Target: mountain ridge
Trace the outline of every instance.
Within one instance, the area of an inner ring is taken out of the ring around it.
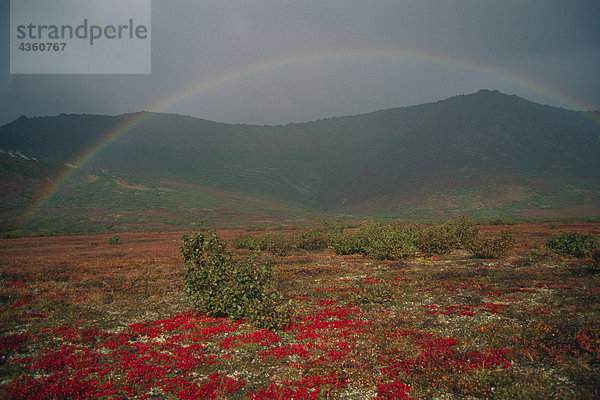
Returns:
[[[0,148],[19,152],[49,165],[58,166],[71,163],[83,154],[101,146],[107,135],[135,119],[133,126],[124,134],[115,138],[77,171],[72,186],[76,187],[86,174],[108,171],[130,181],[160,181],[221,190],[305,210],[309,213],[345,214],[398,217],[425,216],[451,216],[457,213],[517,215],[576,213],[578,209],[597,215],[600,196],[600,123],[593,120],[594,113],[575,111],[534,103],[516,96],[488,90],[480,91],[420,105],[380,110],[363,114],[282,125],[231,124],[175,114],[139,112],[113,116],[66,114],[50,117],[22,117],[0,128]],[[77,201],[77,193],[62,191],[63,202],[57,201],[58,209],[74,203],[85,208],[85,202]]]

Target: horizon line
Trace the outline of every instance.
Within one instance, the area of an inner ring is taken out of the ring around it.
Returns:
[[[30,116],[23,114],[0,126],[2,127],[23,118],[29,119],[42,118],[53,118],[65,115],[70,116],[88,116],[117,117],[130,116],[140,114],[174,115],[204,120],[212,122],[234,125],[267,126],[282,126],[292,124],[301,124],[315,122],[329,119],[359,116],[384,111],[421,106],[435,103],[451,99],[462,96],[470,96],[482,92],[497,92],[505,96],[514,96],[532,103],[548,107],[569,111],[581,113],[600,113],[600,110],[588,109],[589,110],[569,108],[562,106],[536,102],[516,94],[511,94],[503,92],[497,89],[485,89],[481,88],[474,92],[456,94],[449,97],[439,99],[420,103],[401,106],[395,106],[367,111],[354,114],[335,115],[309,120],[284,122],[278,123],[262,123],[232,122],[213,120],[206,117],[176,112],[158,111],[146,110],[128,111],[115,114],[107,114],[83,112],[79,113],[71,113],[63,112],[52,115],[38,115]]]

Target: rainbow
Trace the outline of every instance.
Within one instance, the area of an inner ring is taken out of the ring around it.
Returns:
[[[533,92],[542,97],[568,108],[576,110],[588,110],[592,108],[568,94],[561,92],[530,77],[489,64],[438,52],[436,53],[412,49],[382,48],[354,48],[309,50],[280,55],[241,65],[200,79],[180,90],[161,98],[148,108],[149,112],[143,112],[128,114],[123,122],[118,127],[107,132],[93,145],[72,162],[75,167],[71,168],[58,177],[43,196],[30,207],[24,217],[26,222],[32,219],[60,190],[72,177],[80,167],[84,166],[110,144],[143,122],[151,118],[154,112],[161,112],[177,103],[210,89],[256,73],[268,71],[272,69],[312,62],[323,62],[329,60],[369,60],[376,59],[405,61],[427,63],[449,67],[490,77]]]

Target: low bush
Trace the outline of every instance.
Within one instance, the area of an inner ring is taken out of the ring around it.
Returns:
[[[546,243],[546,245],[550,251],[557,254],[575,256],[573,257],[582,258],[590,254],[596,249],[598,248],[598,243],[595,236],[591,233],[587,232],[561,232],[552,235],[550,239]]]
[[[395,260],[409,256],[415,253],[417,249],[415,244],[418,234],[418,229],[414,226],[405,226],[398,223],[384,224],[378,224],[370,222],[362,225],[357,229],[352,231],[345,231],[335,234],[330,237],[329,246],[336,254],[341,255],[359,254],[366,255],[374,259],[380,259]]]
[[[338,255],[366,254],[366,238],[363,232],[356,230],[354,231],[343,231],[330,236],[328,247],[334,251]]]
[[[357,230],[338,233],[330,237],[329,247],[339,255],[356,254],[363,254],[375,259],[382,259],[395,260],[407,257],[413,254],[418,250],[428,255],[434,255],[445,254],[455,249],[466,248],[477,236],[477,232],[468,218],[463,217],[456,221],[433,225],[425,229],[421,228],[417,225],[403,225],[397,222],[386,224],[366,223],[360,226]]]
[[[305,231],[298,232],[291,234],[269,232],[258,235],[252,235],[244,234],[238,237],[233,241],[236,248],[258,251],[264,251],[279,255],[284,255],[294,250],[302,250],[313,251],[328,248],[331,237],[342,231],[341,227],[327,224],[321,227]]]
[[[233,246],[238,249],[256,250],[255,251],[259,250],[258,241],[257,243],[256,237],[246,234],[242,234],[238,236],[233,240]]]
[[[368,238],[366,248],[366,254],[373,259],[384,260],[396,260],[413,255],[417,249],[416,243],[419,233],[417,226],[405,226],[398,223],[392,223],[387,225],[369,227],[365,233]]]
[[[474,223],[469,217],[461,216],[458,221],[453,224],[454,233],[458,240],[458,249],[465,249],[472,241],[476,239],[478,235],[478,231],[473,227]]]
[[[237,260],[226,250],[226,245],[215,232],[210,231],[183,236],[180,252],[185,264],[184,284],[183,288],[193,306],[200,311],[215,317],[226,317],[234,320],[245,318],[251,323],[263,328],[275,329],[284,325],[286,321],[286,316],[278,312],[278,308],[282,301],[281,295],[274,290],[272,282],[272,273],[270,265],[266,263],[259,264],[253,259]]]
[[[448,224],[437,224],[429,227],[421,231],[417,240],[417,246],[422,253],[429,255],[438,255],[445,254],[459,247],[460,241],[454,230],[452,225]]]
[[[121,243],[120,238],[121,237],[117,234],[116,234],[112,236],[108,239],[108,244],[113,245],[117,245]]]
[[[481,236],[479,235],[466,245],[466,250],[472,252],[475,257],[490,259],[500,258],[504,256],[515,246],[516,242],[513,231],[507,230],[502,230],[498,237],[486,236]]]
[[[457,249],[466,248],[477,236],[477,231],[473,228],[470,220],[466,217],[461,217],[457,222],[452,221],[431,226],[421,231],[417,240],[417,246],[422,253],[429,255],[439,255],[446,254],[453,250]]]
[[[234,246],[237,248],[241,248],[256,251],[263,251],[272,253],[278,255],[284,255],[290,252],[294,248],[291,236],[283,233],[278,233],[269,232],[259,235],[242,235],[234,240]]]
[[[292,244],[295,248],[300,249],[311,251],[320,250],[327,248],[329,244],[330,237],[334,230],[325,228],[318,228],[296,233],[295,232],[292,236],[291,240]]]

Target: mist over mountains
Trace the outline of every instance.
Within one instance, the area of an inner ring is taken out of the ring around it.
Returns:
[[[170,225],[169,220],[183,222],[187,216],[229,223],[300,219],[326,215],[381,216],[405,218],[451,217],[462,213],[477,216],[538,216],[599,215],[600,205],[600,122],[597,113],[578,112],[542,105],[495,91],[482,90],[473,94],[461,95],[433,103],[297,124],[266,126],[221,123],[173,114],[141,113],[112,116],[62,114],[54,117],[20,118],[0,128],[0,153],[3,187],[1,219],[14,228],[22,219],[16,217],[51,190],[54,181],[68,172],[70,179],[45,201],[46,213],[30,219],[51,223],[50,213],[83,222],[100,218],[106,227],[142,223]],[[106,137],[135,120],[131,128],[105,145]]]

